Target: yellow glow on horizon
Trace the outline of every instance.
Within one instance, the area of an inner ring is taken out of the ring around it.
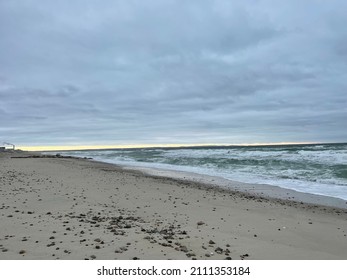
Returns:
[[[141,144],[119,145],[63,145],[57,146],[59,145],[45,146],[18,146],[17,149],[28,151],[54,151],[75,150],[82,150],[105,149],[115,149],[138,148],[147,148],[160,147],[167,148],[171,147],[174,148],[183,147],[206,146],[255,146],[278,145],[289,145],[312,144],[319,144],[315,142],[278,142],[276,143],[244,143],[240,144],[220,143],[205,143],[201,144],[197,143],[193,144]]]
[[[76,150],[81,150],[104,149],[117,149],[136,148],[140,148],[163,147],[182,147],[197,146],[201,146],[203,145],[205,146],[214,145],[212,144],[161,144],[132,144],[128,145],[77,145],[55,146],[18,146],[18,149],[29,151],[43,151]]]

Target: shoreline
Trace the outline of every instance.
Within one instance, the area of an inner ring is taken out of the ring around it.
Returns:
[[[178,178],[204,183],[205,182],[213,184],[217,187],[234,189],[233,190],[249,192],[255,195],[259,195],[267,197],[272,197],[293,200],[308,203],[319,204],[327,206],[337,207],[347,209],[347,197],[344,195],[332,194],[316,191],[307,191],[313,183],[307,182],[307,184],[301,183],[301,187],[297,187],[274,182],[254,182],[241,179],[237,180],[220,175],[214,175],[206,172],[195,170],[186,170],[183,168],[168,165],[158,166],[149,164],[145,164],[133,162],[129,163],[117,162],[97,157],[95,158],[89,158],[95,161],[102,162],[124,167],[127,170],[138,170],[143,172],[148,175]],[[75,155],[67,153],[66,155],[73,156]],[[326,190],[331,186],[325,186]]]
[[[259,196],[261,198],[269,198],[299,202],[310,204],[347,209],[347,200],[335,197],[309,193],[302,192],[278,186],[266,184],[247,183],[243,182],[226,179],[221,177],[202,174],[191,172],[182,171],[148,167],[147,167],[113,164],[116,166],[123,168],[124,170],[137,171],[142,172],[144,175],[156,177],[161,177],[171,179],[176,179],[184,181],[205,184],[210,185],[216,188],[244,193],[247,194]],[[94,162],[103,162],[97,160]]]
[[[236,184],[234,189],[216,188],[215,181],[210,183],[162,176],[163,174],[148,175],[139,170],[129,170],[122,166],[80,158],[66,157],[52,157],[6,158],[0,155],[1,185],[1,203],[2,217],[0,231],[0,259],[262,259],[347,259],[347,212],[341,207],[331,207],[285,199],[259,196],[251,192],[241,192]],[[18,155],[29,155],[27,152]]]
[[[160,168],[121,164],[114,163],[91,158],[56,154],[58,155],[47,154],[43,154],[39,152],[23,152],[33,158],[49,158],[87,160],[91,162],[113,166],[129,172],[133,172],[154,178],[164,178],[182,183],[196,183],[205,185],[209,188],[212,187],[218,190],[237,192],[248,195],[259,196],[259,198],[276,199],[314,205],[342,209],[347,209],[347,200],[335,197],[297,191],[283,187],[267,184],[248,183],[227,179],[222,177],[214,176],[192,172]],[[13,158],[28,158],[28,156],[14,156]]]

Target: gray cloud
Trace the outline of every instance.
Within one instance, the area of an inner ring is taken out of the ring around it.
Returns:
[[[0,135],[3,140],[26,145],[62,144],[211,143],[220,143],[308,141],[346,141],[347,97],[347,31],[347,4],[343,1],[250,1],[205,0],[193,1],[174,0],[168,1],[15,1],[0,1]]]

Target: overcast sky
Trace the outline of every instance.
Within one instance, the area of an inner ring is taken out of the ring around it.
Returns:
[[[247,1],[215,0],[137,0],[63,0],[55,1],[41,0],[0,0],[0,141],[12,142],[19,145],[60,145],[198,143],[321,142],[347,142],[347,0],[298,0],[251,0]]]

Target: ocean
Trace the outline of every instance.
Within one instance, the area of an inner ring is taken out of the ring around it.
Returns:
[[[151,148],[96,150],[59,152],[59,154],[82,157],[91,157],[95,160],[111,163],[136,167],[156,168],[174,171],[182,171],[219,177],[230,180],[247,183],[268,184],[301,192],[321,195],[339,198],[347,200],[347,143],[341,144],[297,145],[265,146],[238,146],[171,148]]]

